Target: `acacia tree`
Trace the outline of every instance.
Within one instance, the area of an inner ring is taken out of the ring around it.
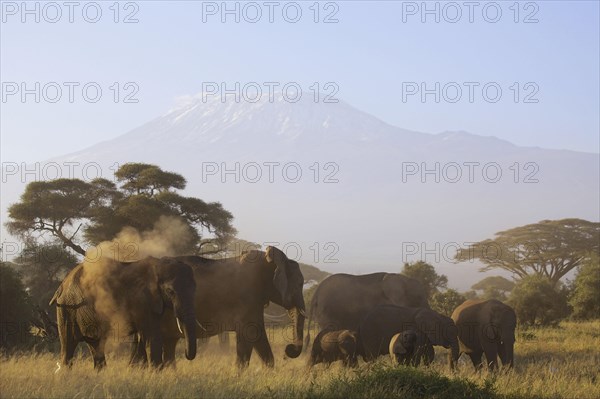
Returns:
[[[556,284],[568,273],[582,264],[591,254],[600,252],[600,223],[591,222],[579,219],[565,219],[561,220],[545,220],[535,224],[531,224],[496,233],[496,237],[475,243],[465,248],[460,248],[454,258],[460,262],[478,259],[485,264],[481,271],[486,271],[499,268],[509,271],[520,278],[532,275],[541,275]]]
[[[10,221],[5,224],[10,233],[26,237],[31,233],[50,234],[60,240],[66,246],[80,254],[85,255],[85,250],[78,242],[77,236],[85,220],[89,220],[94,209],[106,206],[108,207],[119,198],[120,194],[113,183],[105,179],[96,179],[90,182],[86,182],[79,179],[60,179],[49,181],[30,182],[21,196],[21,201],[10,206],[8,210]]]
[[[10,221],[6,224],[9,232],[24,237],[31,234],[50,234],[60,240],[62,244],[85,256],[84,242],[92,245],[114,238],[125,226],[131,226],[141,232],[151,230],[161,216],[169,216],[181,220],[188,228],[188,235],[192,238],[179,249],[186,252],[198,252],[202,243],[201,238],[203,232],[214,235],[213,240],[223,244],[237,233],[231,224],[234,217],[217,202],[207,203],[197,198],[181,196],[177,191],[185,188],[186,182],[182,175],[163,171],[155,165],[139,163],[129,163],[121,166],[114,174],[119,185],[105,179],[98,179],[88,182],[77,179],[61,179],[45,182],[33,182],[28,185],[19,202],[10,206],[8,212]]]

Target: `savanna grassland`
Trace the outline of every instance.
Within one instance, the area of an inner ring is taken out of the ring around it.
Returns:
[[[159,372],[147,369],[132,369],[128,367],[126,354],[107,356],[108,367],[99,373],[94,370],[86,349],[82,350],[71,371],[63,369],[55,373],[58,355],[50,353],[16,355],[2,358],[0,362],[0,397],[5,398],[169,398],[191,397],[220,398],[243,397],[278,398],[380,398],[384,397],[419,398],[600,398],[600,320],[589,322],[564,322],[555,328],[533,329],[518,332],[515,350],[515,370],[493,374],[487,372],[475,373],[469,359],[463,356],[459,363],[459,370],[452,374],[446,364],[446,350],[436,349],[436,360],[430,368],[393,367],[386,357],[373,364],[361,363],[357,370],[347,370],[336,364],[328,368],[321,364],[308,371],[306,367],[306,353],[297,359],[283,359],[284,337],[276,329],[272,338],[276,360],[275,369],[264,368],[254,353],[249,369],[241,372],[234,366],[235,352],[233,345],[223,353],[214,339],[202,350],[194,361],[179,360],[176,369],[169,368]]]

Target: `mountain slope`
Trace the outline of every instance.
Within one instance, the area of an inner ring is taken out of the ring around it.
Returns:
[[[103,176],[110,178],[114,165],[134,161],[149,162],[184,175],[188,181],[187,194],[221,203],[236,216],[234,223],[242,238],[258,243],[275,242],[300,260],[331,272],[346,271],[356,273],[378,270],[399,271],[404,261],[422,259],[440,265],[440,271],[449,275],[451,284],[464,288],[483,277],[474,273],[476,264],[451,264],[452,247],[489,237],[496,231],[545,219],[576,217],[599,220],[599,155],[595,154],[517,146],[503,140],[461,132],[445,132],[435,135],[410,131],[392,126],[343,102],[333,104],[313,103],[308,97],[293,105],[278,97],[271,103],[265,97],[256,103],[221,103],[218,99],[205,102],[198,98],[117,138],[49,161],[62,165],[66,162],[97,163],[102,166]],[[23,183],[11,181],[3,185],[3,213],[7,204],[16,201],[23,188]]]

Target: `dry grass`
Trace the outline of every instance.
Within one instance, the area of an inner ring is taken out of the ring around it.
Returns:
[[[127,366],[126,355],[108,355],[108,368],[99,373],[93,371],[92,362],[84,353],[76,362],[72,370],[61,370],[55,374],[58,355],[49,353],[39,355],[27,354],[0,359],[0,397],[5,398],[169,398],[194,397],[217,398],[246,397],[315,397],[399,397],[406,398],[429,397],[492,397],[557,398],[600,398],[600,321],[582,323],[564,322],[559,328],[534,330],[518,333],[516,349],[515,370],[494,375],[486,372],[476,374],[464,356],[461,360],[460,370],[455,374],[450,373],[445,363],[445,350],[439,350],[434,365],[428,369],[388,368],[388,359],[382,359],[374,365],[361,364],[358,370],[345,370],[338,363],[328,368],[320,365],[309,371],[305,368],[306,354],[298,359],[283,359],[284,340],[276,334],[273,340],[276,363],[274,370],[265,368],[254,354],[249,368],[240,373],[234,365],[236,353],[232,346],[227,353],[221,353],[217,344],[212,343],[193,361],[179,360],[177,369],[167,369],[159,372],[147,369],[132,369]]]

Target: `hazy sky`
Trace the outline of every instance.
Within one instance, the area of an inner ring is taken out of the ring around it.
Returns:
[[[83,7],[89,20],[96,19],[95,3],[80,2],[73,11],[73,23],[69,23],[69,9],[63,5],[59,11],[38,2],[40,22],[35,21],[36,14],[22,14],[21,2],[2,2],[1,51],[2,110],[1,115],[1,155],[3,161],[35,161],[70,152],[121,134],[170,110],[180,97],[201,92],[203,82],[240,82],[242,86],[249,82],[298,82],[307,96],[315,81],[325,93],[324,84],[332,81],[340,89],[335,96],[391,124],[410,129],[433,133],[449,130],[465,130],[476,134],[496,136],[521,145],[599,152],[599,3],[595,1],[571,1],[513,2],[476,2],[470,23],[470,9],[462,3],[427,3],[429,9],[439,8],[439,24],[433,14],[421,15],[422,2],[360,1],[320,2],[317,24],[313,2],[274,2],[273,23],[269,23],[269,7],[258,1],[262,16],[256,24],[245,21],[256,18],[256,7],[238,2],[240,22],[236,23],[233,15],[207,15],[222,2],[150,1],[120,4],[117,24],[112,1],[100,4],[102,14],[96,24],[83,19]],[[439,82],[440,103],[435,103],[434,94],[426,95],[424,104],[419,94],[408,96],[407,91],[424,83],[430,90]],[[92,104],[93,91],[84,99],[81,88],[89,82],[103,90],[99,101]],[[22,84],[35,91],[35,82],[40,82],[39,104],[32,93],[21,99]],[[124,96],[134,92],[139,103],[123,103]],[[298,23],[286,22],[295,18],[296,3],[303,12]],[[496,86],[503,92],[498,102],[492,102]],[[54,104],[56,86],[62,87],[62,97]],[[481,88],[490,82],[491,91],[484,98]],[[462,96],[455,104],[456,86],[462,87]],[[322,23],[331,13],[338,23]],[[473,103],[469,102],[469,85],[474,88]],[[129,14],[138,23],[122,23]],[[73,103],[69,103],[69,83],[73,88]],[[112,98],[119,87],[118,104]]]

